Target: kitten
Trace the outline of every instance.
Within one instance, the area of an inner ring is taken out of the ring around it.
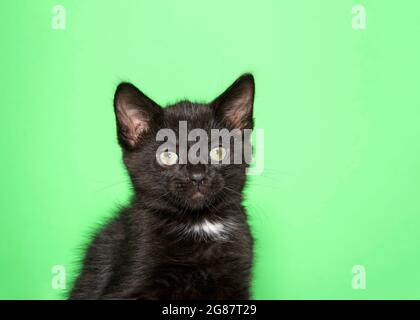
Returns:
[[[192,129],[199,128],[209,133],[211,129],[245,130],[253,128],[254,79],[252,75],[246,74],[238,79],[223,93],[209,104],[200,104],[184,101],[162,108],[130,83],[121,83],[116,90],[114,101],[118,139],[122,149],[124,162],[132,182],[134,193],[131,203],[95,235],[86,253],[81,271],[70,294],[69,299],[249,299],[253,254],[253,242],[242,201],[242,193],[246,179],[247,163],[231,164],[216,163],[180,164],[180,150],[157,152],[161,144],[156,137],[158,130],[168,128],[179,134],[179,121],[186,121],[189,133]],[[231,145],[209,151],[223,156],[223,152],[232,153]],[[188,141],[187,149],[192,143]]]

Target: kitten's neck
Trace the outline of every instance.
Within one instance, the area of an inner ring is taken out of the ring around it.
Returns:
[[[246,218],[244,208],[242,207],[240,198],[231,198],[227,201],[219,201],[203,208],[196,210],[185,208],[179,208],[163,203],[151,206],[145,198],[137,196],[133,198],[132,206],[134,213],[141,216],[140,221],[145,221],[162,236],[166,234],[170,236],[179,235],[180,239],[191,238],[196,238],[204,240],[224,240],[229,239],[235,230],[246,223]]]
[[[158,200],[156,199],[156,195],[150,195],[146,193],[136,193],[132,199],[132,208],[171,215],[183,214],[182,215],[198,216],[197,217],[210,214],[219,215],[226,210],[243,211],[242,202],[243,198],[241,193],[236,192],[234,193],[227,194],[222,198],[217,199],[211,203],[204,205],[200,208],[193,208],[181,206],[172,203],[166,199],[162,198]]]

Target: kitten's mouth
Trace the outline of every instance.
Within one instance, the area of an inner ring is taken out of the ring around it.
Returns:
[[[198,186],[193,190],[193,191],[190,197],[189,205],[194,208],[199,208],[203,207],[206,201],[207,201],[206,197],[207,198],[205,191],[202,187]]]
[[[197,190],[192,196],[191,198],[195,200],[199,200],[204,198],[204,194],[199,190]]]
[[[195,191],[192,196],[193,199],[200,199],[205,197],[206,189],[206,188],[201,184],[195,186]]]

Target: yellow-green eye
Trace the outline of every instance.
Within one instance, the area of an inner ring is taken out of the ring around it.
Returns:
[[[159,156],[159,158],[162,164],[169,166],[171,166],[177,163],[178,157],[176,153],[168,151],[163,151]]]
[[[213,148],[210,152],[210,157],[215,161],[222,161],[226,156],[226,149],[222,147],[215,147],[217,148]]]

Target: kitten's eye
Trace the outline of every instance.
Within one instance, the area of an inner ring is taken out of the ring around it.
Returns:
[[[171,166],[177,163],[178,157],[176,153],[168,151],[163,151],[159,156],[159,158],[162,164],[169,166]]]
[[[226,156],[226,149],[222,147],[215,147],[217,148],[213,148],[210,152],[210,157],[215,161],[222,161]]]

